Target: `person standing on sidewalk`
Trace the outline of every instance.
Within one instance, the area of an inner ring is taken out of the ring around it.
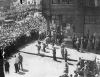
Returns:
[[[67,59],[68,53],[67,49],[65,49],[65,50],[65,62],[67,62],[68,58]]]
[[[9,73],[9,69],[10,65],[8,61],[6,59],[5,62],[5,73]]]
[[[19,60],[18,66],[19,64],[19,71],[21,66],[21,70],[23,70],[23,66],[22,61],[23,63],[23,59],[22,54],[21,56],[19,52],[18,56]]]
[[[15,54],[15,61],[14,65],[15,69],[15,73],[18,73],[19,71],[18,65],[19,61],[19,59]]]
[[[83,50],[84,40],[82,36],[81,41],[80,48],[80,52],[83,53]]]
[[[63,59],[64,57],[64,48],[61,48],[61,53]]]
[[[78,37],[76,43],[77,51],[79,51],[80,45],[79,39]]]
[[[47,44],[43,43],[43,51],[46,52],[46,45]]]
[[[57,48],[53,47],[53,60],[57,61],[55,60],[57,60],[56,57],[56,49]]]
[[[41,43],[38,39],[38,45],[35,46],[37,46],[38,54],[40,54],[41,44]]]

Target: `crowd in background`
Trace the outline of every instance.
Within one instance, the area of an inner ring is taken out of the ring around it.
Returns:
[[[35,16],[37,17],[31,16],[30,17],[28,13],[26,17],[25,15],[25,18],[24,15],[26,14],[22,13],[21,12],[21,16],[19,13],[17,17],[20,17],[19,20],[15,17],[17,21],[17,22],[10,23],[6,25],[2,25],[0,31],[1,35],[0,33],[0,44],[1,52],[5,51],[3,52],[5,52],[5,56],[4,56],[5,58],[9,56],[14,53],[15,53],[14,51],[19,47],[27,43],[32,40],[35,40],[39,38],[39,35],[41,35],[41,39],[45,38],[46,37],[45,34],[46,34],[45,32],[46,28],[45,30],[46,23],[44,17],[40,16]],[[23,21],[23,16],[24,18],[24,19]],[[20,19],[21,17],[22,19]]]
[[[86,50],[90,52],[94,51],[95,53],[99,53],[98,52],[100,49],[99,45],[100,47],[100,38],[95,36],[95,33],[94,35],[90,35],[89,30],[88,30],[86,35],[82,36],[84,37],[78,38],[78,37],[74,35],[73,40],[72,38],[73,44],[73,48],[76,48],[78,51],[83,52],[83,49],[88,49]]]

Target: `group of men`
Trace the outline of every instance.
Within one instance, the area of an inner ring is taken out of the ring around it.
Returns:
[[[79,38],[78,37],[74,35],[73,39],[72,40],[73,44],[73,48],[75,48],[79,51],[83,52],[83,49],[87,49],[90,53],[93,49],[94,50],[96,54],[99,49],[100,51],[99,45],[100,47],[100,39],[98,37],[97,39],[95,35],[90,35],[88,30],[86,37],[85,34],[83,37]]]
[[[15,69],[15,73],[19,73],[19,70],[23,70],[23,66],[22,62],[23,64],[23,59],[22,54],[21,56],[19,52],[18,56],[15,56],[15,61],[14,65]]]

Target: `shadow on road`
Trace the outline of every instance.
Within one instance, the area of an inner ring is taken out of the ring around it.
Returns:
[[[24,72],[20,72],[17,74],[24,75],[26,74]]]
[[[72,59],[68,58],[68,61],[72,61],[77,62],[77,60]]]
[[[28,72],[28,70],[26,69],[21,70],[24,72]]]
[[[56,60],[56,62],[63,63],[60,61]]]
[[[74,66],[74,64],[68,62],[68,64]]]
[[[32,53],[21,51],[20,52],[28,54],[35,55],[43,57],[48,57],[52,58],[54,57],[50,56],[40,53],[41,54]],[[58,57],[56,58],[58,59],[62,59],[64,58]]]
[[[49,53],[49,51],[44,52],[47,53]]]

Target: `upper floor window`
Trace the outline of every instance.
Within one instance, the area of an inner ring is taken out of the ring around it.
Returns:
[[[85,24],[100,24],[100,16],[94,16],[96,15],[92,16],[85,16]]]
[[[95,5],[95,0],[78,0],[78,6],[80,7],[81,6],[90,7],[94,7]]]
[[[55,4],[73,4],[73,0],[52,0],[52,3]]]

